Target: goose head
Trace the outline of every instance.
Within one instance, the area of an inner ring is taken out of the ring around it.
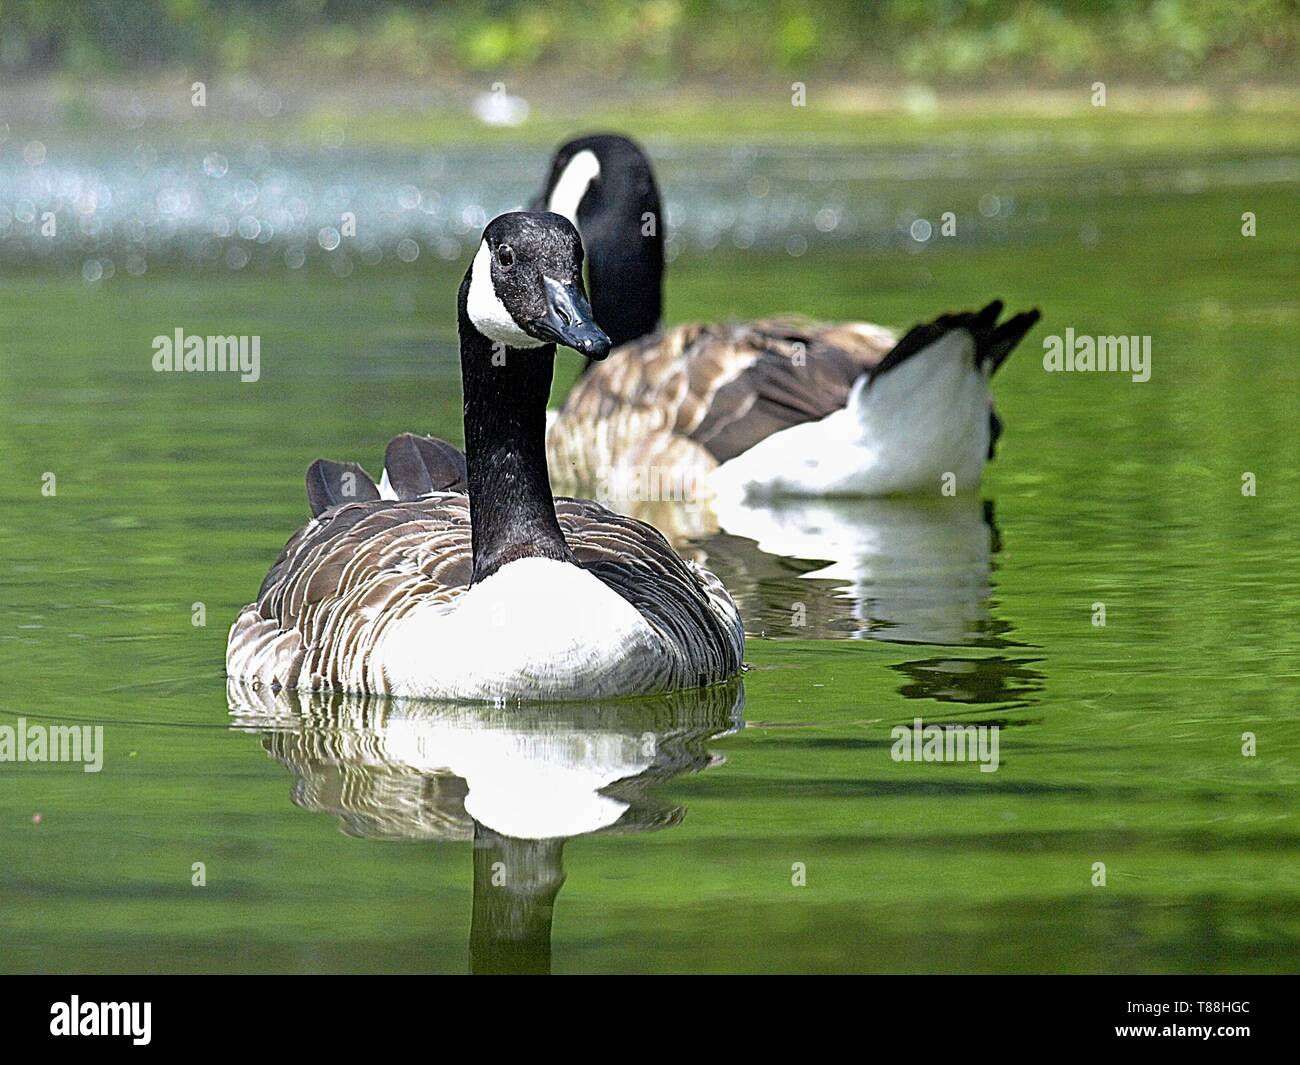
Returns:
[[[562,145],[553,156],[547,181],[532,206],[563,215],[577,227],[588,254],[588,276],[595,317],[616,346],[653,332],[658,328],[662,313],[664,243],[661,201],[651,164],[645,152],[633,140],[618,134],[596,134],[576,138]]]
[[[498,216],[488,225],[466,277],[465,311],[473,327],[486,338],[514,349],[531,349],[556,344],[567,346],[592,359],[602,359],[610,352],[611,340],[597,325],[585,292],[582,274],[584,251],[578,232],[566,218],[550,212],[514,212]]]

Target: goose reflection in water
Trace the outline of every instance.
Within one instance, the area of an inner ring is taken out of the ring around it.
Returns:
[[[474,973],[550,972],[552,908],[565,878],[561,855],[566,839],[596,833],[635,833],[676,825],[686,810],[657,801],[651,789],[680,774],[699,771],[722,760],[705,749],[707,740],[740,727],[744,697],[742,681],[654,698],[518,707],[387,700],[375,697],[254,690],[233,680],[227,687],[234,728],[260,735],[263,748],[293,774],[292,801],[301,808],[336,815],[345,834],[381,840],[473,841],[473,912],[470,936],[470,968]]]
[[[815,639],[853,638],[953,646],[1000,646],[1010,627],[993,616],[991,602],[993,558],[1001,546],[991,503],[968,493],[952,496],[863,499],[830,498],[692,502],[601,500],[661,528],[682,554],[710,567],[722,580],[738,604],[750,635]]]

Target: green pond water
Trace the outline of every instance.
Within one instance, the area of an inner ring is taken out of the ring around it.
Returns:
[[[825,319],[860,317],[899,327],[996,296],[1045,316],[995,382],[1006,433],[977,495],[951,500],[840,504],[794,516],[795,542],[729,529],[685,544],[735,588],[751,631],[743,686],[669,700],[536,710],[394,706],[337,699],[232,707],[222,669],[227,627],[307,511],[301,473],[317,455],[360,460],[376,473],[386,439],[404,428],[461,439],[452,301],[465,261],[382,265],[342,279],[321,268],[234,275],[166,267],[89,286],[70,273],[10,265],[0,280],[0,725],[102,724],[104,766],[0,763],[0,970],[18,972],[313,972],[614,971],[1177,972],[1294,970],[1300,960],[1299,403],[1294,142],[1241,150],[1188,140],[1178,157],[1132,144],[1112,164],[1099,144],[1089,169],[1048,154],[992,154],[914,193],[929,211],[974,218],[983,193],[1009,190],[1032,219],[1002,238],[855,251],[852,241],[776,251],[685,251],[670,268],[669,319],[719,319],[794,310]],[[188,332],[261,336],[262,380],[150,371],[151,338],[180,326]],[[893,761],[890,729],[914,721],[1000,725],[1000,767]],[[1151,336],[1152,378],[1043,372],[1042,337],[1064,333]],[[575,834],[538,843],[510,835],[529,818]],[[562,357],[557,398],[577,369],[572,354]],[[1256,213],[1258,236],[1241,236],[1242,212]]]

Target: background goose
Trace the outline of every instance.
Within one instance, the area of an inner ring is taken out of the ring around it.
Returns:
[[[862,323],[822,325],[782,319],[727,326],[685,325],[659,333],[663,262],[660,202],[650,163],[638,146],[621,135],[593,135],[570,141],[557,151],[539,205],[563,214],[577,225],[586,246],[595,318],[621,348],[615,358],[581,376],[548,432],[548,449],[557,478],[590,489],[652,470],[671,470],[700,494],[819,494],[878,495],[936,490],[944,473],[953,473],[959,489],[974,489],[1001,427],[992,409],[988,380],[1040,315],[1033,310],[998,323],[1003,304],[993,301],[979,312],[947,315],[911,330],[900,340],[879,326]]]
[[[289,541],[264,581],[256,602],[243,609],[231,630],[226,661],[229,676],[275,687],[466,699],[581,698],[665,691],[711,684],[739,672],[744,634],[736,607],[715,577],[682,561],[654,528],[588,501],[552,498],[545,455],[545,410],[557,341],[597,360],[609,352],[609,339],[594,325],[582,286],[582,243],[570,222],[555,214],[511,213],[490,222],[460,289],[458,305],[465,418],[467,495],[439,485],[419,498],[386,499],[360,466],[317,462],[309,472],[308,489],[318,515]],[[445,482],[458,468],[446,445],[431,447],[441,457],[424,471]],[[409,474],[397,473],[398,493],[387,469],[388,494],[411,494]],[[388,452],[418,450],[415,438],[397,438]]]

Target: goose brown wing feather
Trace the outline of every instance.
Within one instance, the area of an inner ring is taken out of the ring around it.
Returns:
[[[734,603],[715,577],[682,560],[661,533],[648,524],[614,512],[590,500],[562,498],[556,501],[557,515],[566,538],[580,564],[633,605],[647,621],[676,651],[684,669],[683,680],[691,684],[727,676],[739,669],[743,652],[743,632]]]
[[[473,566],[468,498],[459,493],[435,493],[414,501],[379,500],[351,503],[325,511],[290,538],[264,582],[257,600],[242,612],[232,631],[228,656],[229,672],[280,688],[339,688],[344,678],[356,677],[387,627],[416,606],[430,601],[450,604],[468,588]],[[580,564],[634,606],[661,637],[673,658],[676,687],[727,677],[739,669],[744,637],[734,605],[716,578],[682,561],[663,537],[651,527],[589,501],[560,498],[555,502],[561,527]],[[372,690],[384,691],[382,679],[377,677]]]
[[[233,674],[257,678],[281,687],[318,688],[335,686],[370,649],[386,627],[417,604],[432,600],[450,604],[468,585],[472,565],[468,502],[463,495],[441,492],[414,502],[379,500],[351,503],[325,511],[292,536],[268,574],[255,602],[243,610],[232,631],[227,663]]]

